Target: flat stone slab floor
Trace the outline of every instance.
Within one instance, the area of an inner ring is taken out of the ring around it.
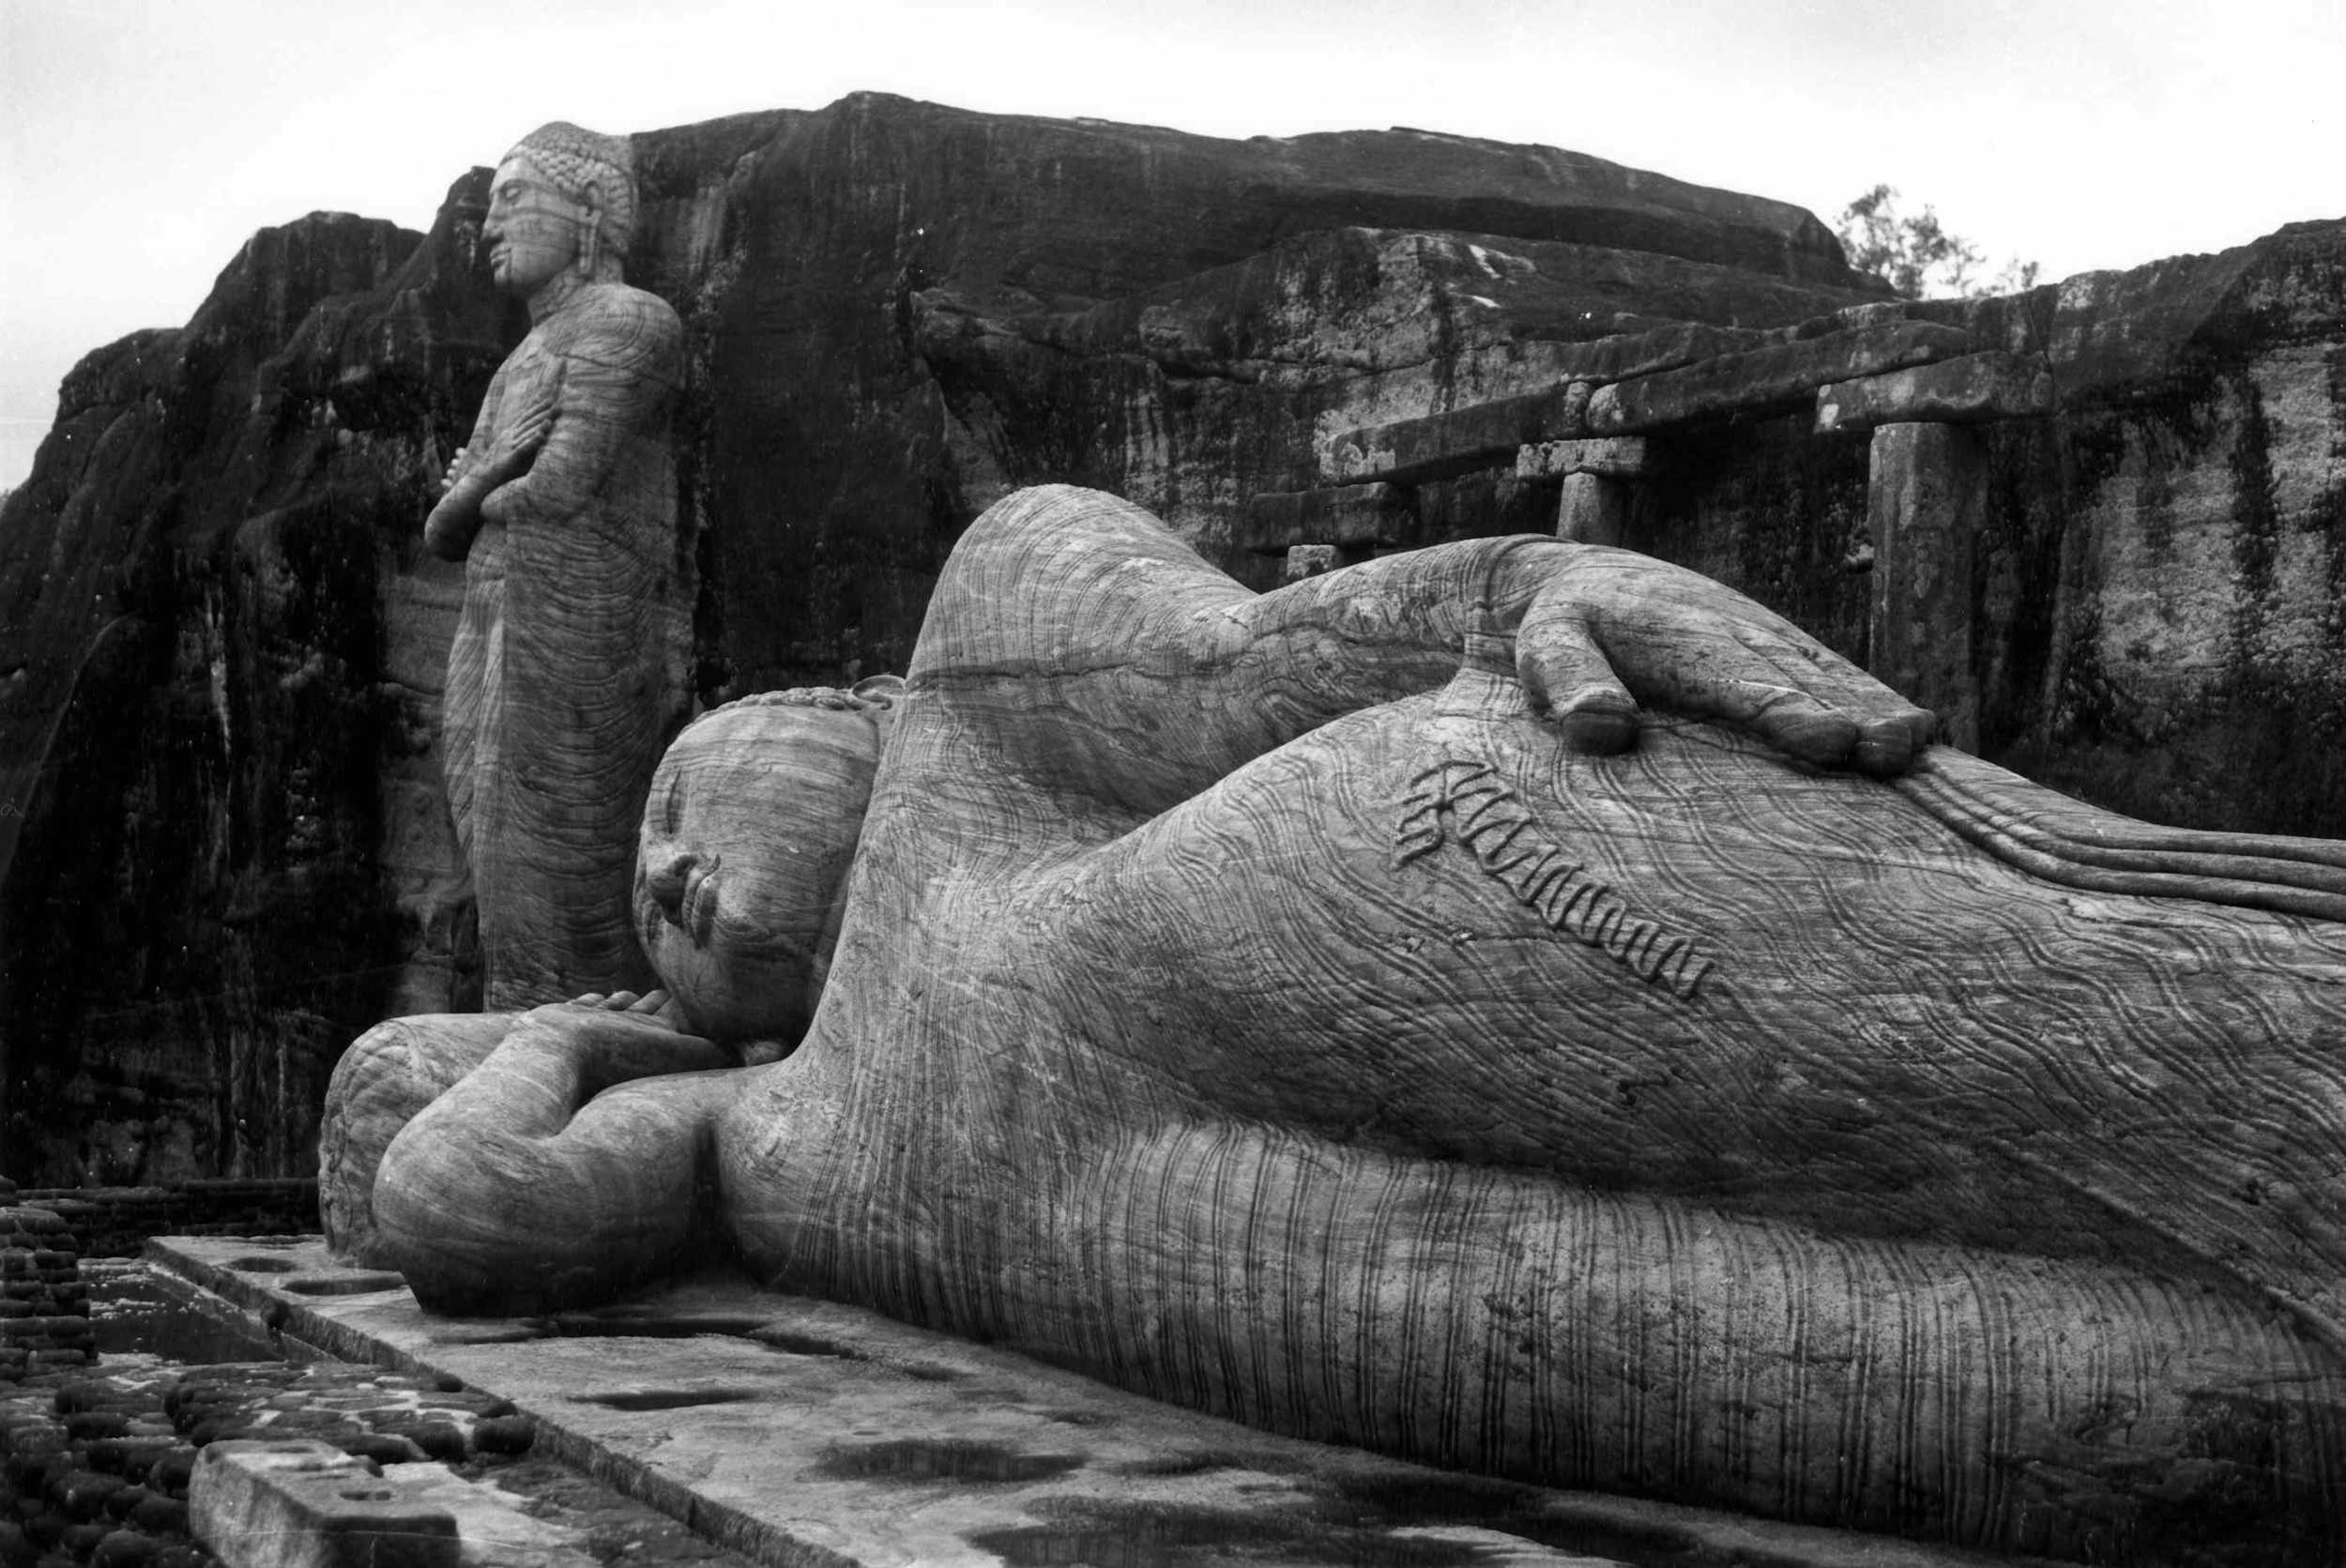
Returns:
[[[1093,1563],[1129,1568],[1195,1568],[1218,1563],[1468,1568],[1630,1564],[1642,1568],[1968,1568],[2014,1560],[1648,1501],[1515,1484],[1274,1436],[1116,1390],[1075,1374],[841,1305],[759,1291],[737,1275],[703,1274],[599,1311],[534,1320],[428,1317],[396,1275],[337,1266],[317,1239],[168,1238],[148,1242],[149,1259],[258,1317],[296,1359],[318,1354],[452,1380],[508,1399],[535,1427],[534,1457],[560,1459],[723,1546],[776,1568],[983,1568]]]

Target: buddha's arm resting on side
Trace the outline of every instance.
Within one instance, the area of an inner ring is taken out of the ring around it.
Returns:
[[[384,1252],[429,1309],[456,1312],[542,1311],[611,1293],[662,1273],[680,1262],[694,1241],[713,1118],[739,1086],[733,1056],[709,1041],[679,1032],[661,1012],[664,992],[639,999],[627,993],[532,1009],[480,1066],[407,1124],[383,1156],[373,1196],[374,1221]]]
[[[1015,712],[996,717],[1044,744],[1018,750],[1040,756],[1063,747],[1126,805],[1160,810],[1331,718],[1442,684],[1457,667],[1464,634],[1476,630],[1516,635],[1517,666],[1537,708],[1571,746],[1600,753],[1631,744],[1639,703],[1744,725],[1801,760],[1889,775],[1902,771],[1928,738],[1933,719],[1773,613],[1712,579],[1634,553],[1527,536],[1456,542],[1394,555],[1257,595],[1207,564],[1140,509],[1103,494],[1055,487],[1021,493],[991,510],[960,543],[937,593],[911,679],[949,691],[1016,683]]]

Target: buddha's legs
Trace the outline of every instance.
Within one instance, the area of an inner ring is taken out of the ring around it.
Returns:
[[[1974,1250],[1854,1239],[1475,1167],[1397,1159],[1244,1125],[1166,1127],[1103,1150],[1027,1211],[1040,1222],[1003,1251],[1059,1248],[1054,1267],[1009,1270],[987,1331],[1012,1345],[1033,1344],[1136,1390],[1269,1427],[1490,1473],[1724,1504],[1791,1519],[1924,1533],[1987,1546],[2118,1561],[2216,1545],[2274,1562],[2320,1560],[2346,1527],[2346,1382],[2336,1356],[2249,1295],[2128,1271]]]

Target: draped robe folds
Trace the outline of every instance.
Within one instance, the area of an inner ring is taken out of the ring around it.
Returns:
[[[1281,656],[1272,678],[1218,659],[1192,632],[1244,615],[1243,594],[1112,500],[1061,492],[1017,496],[971,530],[939,585],[876,790],[825,1003],[797,1057],[759,1072],[721,1121],[718,1173],[733,1234],[763,1279],[1040,1353],[1143,1392],[1287,1431],[1529,1480],[1601,1486],[2069,1556],[2260,1540],[2277,1560],[2331,1560],[2346,1534],[2346,926],[2283,912],[2047,879],[1973,842],[1979,817],[2119,841],[2144,830],[1942,748],[1897,784],[1805,768],[1715,726],[1654,720],[1627,756],[1573,755],[1531,714],[1503,656],[1431,691],[1341,716],[1247,762],[1218,740],[1263,711],[1303,728],[1339,659]],[[2165,836],[2222,854],[2182,855],[2176,890],[2341,908],[2346,845]],[[1333,577],[1329,614],[1292,647],[1345,634]]]
[[[1115,497],[1055,487],[1009,497],[970,526],[941,576],[876,776],[822,1003],[795,1055],[734,1073],[688,1072],[704,1042],[582,1104],[593,1016],[551,1007],[462,1040],[431,1020],[432,1052],[384,1040],[377,1075],[337,1080],[417,1117],[384,1156],[376,1218],[422,1300],[470,1310],[689,1222],[691,1193],[712,1183],[718,1222],[759,1280],[1008,1345],[1146,1393],[1285,1431],[1518,1479],[1615,1489],[2095,1561],[2338,1563],[2346,1546],[2346,845],[2154,829],[2078,805],[1973,758],[1934,748],[1894,783],[1805,766],[1726,728],[1651,712],[1628,754],[1577,754],[1531,709],[1503,634],[1526,611],[1492,586],[1549,541],[1478,541],[1383,560],[1255,597]],[[745,860],[787,845],[727,840],[708,846]]]
[[[689,644],[689,563],[680,555],[668,421],[680,370],[680,324],[663,300],[620,283],[586,283],[539,324],[495,374],[468,448],[476,457],[493,450],[500,434],[550,408],[553,424],[530,471],[490,494],[467,561],[464,607],[450,656],[445,715],[447,782],[458,837],[471,869],[478,903],[486,1006],[508,1009],[647,981],[629,910],[635,830],[658,753],[685,713],[684,653]]]

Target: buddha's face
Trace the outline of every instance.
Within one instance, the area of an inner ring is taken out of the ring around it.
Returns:
[[[837,935],[845,885],[877,758],[879,731],[861,713],[770,705],[723,709],[694,723],[670,747],[654,776],[640,833],[634,904],[637,929],[654,970],[679,1000],[696,1031],[720,1040],[796,1042],[813,1012]]]
[[[583,225],[595,221],[588,208],[564,195],[528,156],[517,153],[508,157],[495,173],[481,238],[488,244],[493,279],[501,290],[526,299],[571,269],[580,258]]]

